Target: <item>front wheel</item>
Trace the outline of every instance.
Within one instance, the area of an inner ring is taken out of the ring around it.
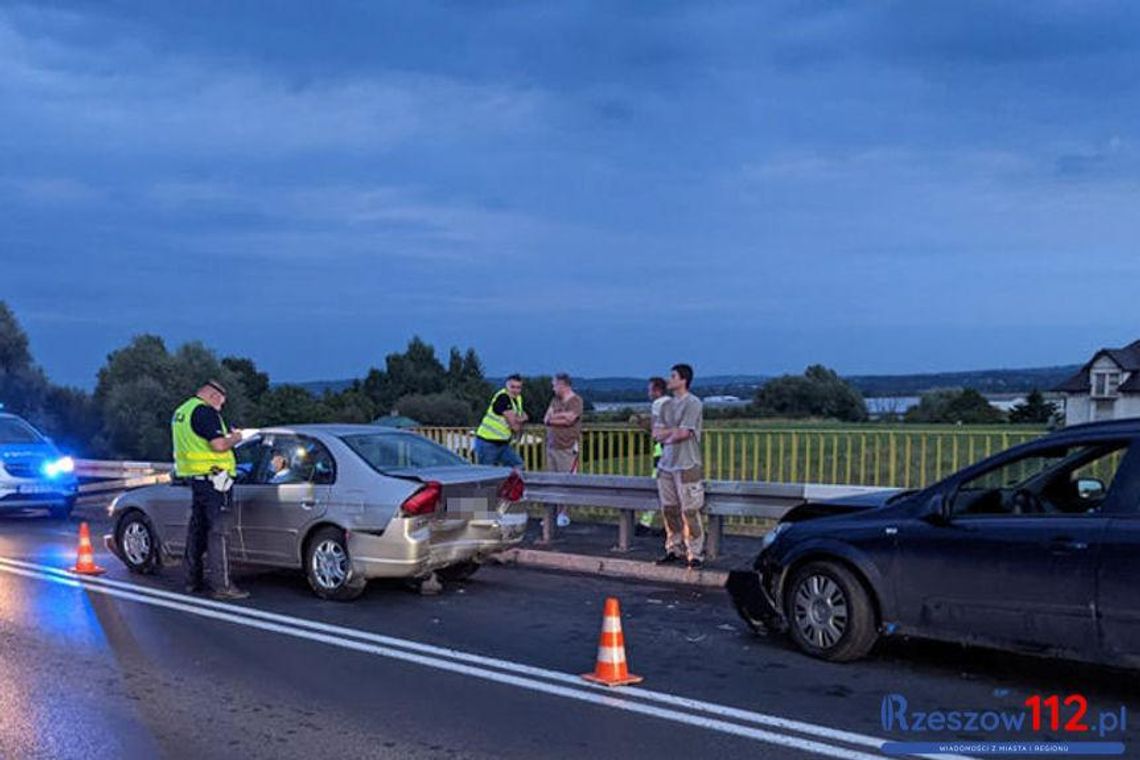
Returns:
[[[305,565],[307,577],[312,590],[321,598],[342,601],[347,601],[357,598],[363,591],[366,584],[366,580],[351,577],[351,564],[343,530],[330,526],[319,529],[307,542],[305,554]]]
[[[120,556],[130,572],[141,574],[152,574],[158,566],[158,539],[149,520],[142,512],[132,511],[125,514],[118,522],[115,533]]]
[[[835,662],[844,662],[859,659],[868,653],[877,639],[875,616],[869,594],[852,572],[838,563],[824,561],[808,563],[794,573],[788,588],[785,604],[790,635],[800,649],[811,656]]]

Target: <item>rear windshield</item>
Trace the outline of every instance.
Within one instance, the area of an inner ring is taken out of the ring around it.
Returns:
[[[408,434],[366,434],[343,435],[342,440],[373,468],[381,472],[399,469],[462,465],[469,464],[466,460],[437,444],[419,436]]]
[[[43,438],[31,426],[19,419],[10,417],[0,418],[0,445],[7,444],[34,444],[43,443]]]

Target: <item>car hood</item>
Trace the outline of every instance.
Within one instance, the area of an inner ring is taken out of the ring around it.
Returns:
[[[796,507],[782,517],[780,522],[796,522],[821,517],[856,513],[883,507],[904,492],[897,489],[882,489],[828,499],[810,498],[806,503]]]

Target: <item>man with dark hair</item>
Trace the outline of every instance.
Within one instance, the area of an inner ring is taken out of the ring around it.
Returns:
[[[171,423],[176,478],[190,481],[192,498],[185,553],[187,592],[197,592],[205,589],[206,575],[202,560],[205,553],[209,564],[209,586],[215,598],[229,600],[246,598],[249,594],[233,586],[230,578],[226,544],[231,512],[231,490],[236,471],[236,460],[232,450],[242,439],[240,431],[228,428],[220,413],[226,399],[226,390],[218,381],[211,380],[198,389],[197,394],[175,409]]]
[[[523,461],[517,452],[510,445],[513,437],[521,433],[528,416],[523,412],[522,379],[519,374],[513,374],[507,378],[505,386],[494,394],[480,425],[476,432],[475,451],[477,463],[484,465],[500,465],[518,468],[523,467]]]
[[[669,399],[666,380],[658,375],[648,379],[647,394],[651,404],[649,416],[638,414],[633,416],[630,421],[652,436],[653,428],[661,426],[662,412]],[[635,531],[635,535],[649,535],[653,529],[657,510],[647,510],[640,513]],[[658,473],[658,467],[663,451],[661,442],[654,440],[652,450],[652,469],[651,476],[656,478]]]
[[[581,431],[581,419],[584,407],[582,399],[573,390],[571,377],[565,373],[558,373],[552,380],[553,397],[543,419],[547,429],[545,446],[547,471],[568,473],[577,472]],[[557,516],[557,527],[567,527],[570,523],[566,505],[559,505]]]
[[[701,567],[704,559],[704,530],[701,514],[704,504],[703,470],[700,445],[703,420],[702,402],[690,392],[693,375],[692,367],[686,364],[677,364],[672,367],[668,384],[673,397],[664,405],[660,427],[654,427],[653,436],[664,447],[658,467],[657,483],[666,532],[665,553],[658,561],[659,565],[684,562],[692,569]]]

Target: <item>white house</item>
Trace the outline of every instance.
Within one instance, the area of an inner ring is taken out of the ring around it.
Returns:
[[[1140,339],[1121,349],[1100,349],[1079,372],[1054,389],[1065,395],[1065,425],[1140,416]]]

